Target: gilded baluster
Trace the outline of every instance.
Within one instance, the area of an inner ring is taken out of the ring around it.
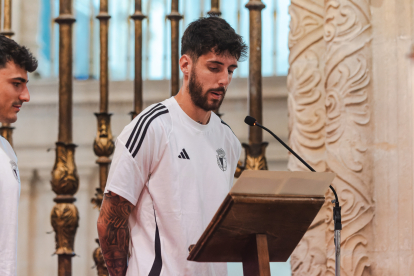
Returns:
[[[179,21],[184,17],[178,12],[179,0],[171,0],[171,13],[167,17],[171,23],[171,95],[173,96],[177,94],[179,90]]]
[[[249,115],[255,118],[258,122],[262,123],[262,84],[261,61],[261,10],[266,6],[259,0],[254,1],[250,1],[244,6],[249,9],[250,24],[249,29],[250,36],[249,59]],[[242,144],[245,150],[245,163],[243,167],[240,161],[235,174],[237,178],[244,169],[259,170],[268,170],[265,152],[268,142],[263,142],[262,129],[255,127],[249,127],[249,144]]]
[[[94,152],[98,157],[96,162],[99,166],[99,186],[96,190],[95,197],[90,200],[96,208],[100,208],[103,198],[103,193],[105,189],[109,168],[111,161],[109,156],[111,156],[114,150],[114,143],[111,130],[110,119],[112,114],[108,113],[109,80],[108,77],[108,29],[110,16],[108,13],[108,0],[100,0],[100,11],[97,17],[100,22],[100,112],[94,114],[97,118],[97,134],[93,146]],[[93,258],[97,268],[97,272],[98,276],[109,276],[99,245],[99,240],[95,239],[99,246],[93,251]]]
[[[220,5],[219,0],[211,0],[211,10],[208,12],[207,13],[211,16],[221,16]]]
[[[142,20],[147,17],[142,13],[142,9],[141,0],[135,0],[135,13],[131,17],[135,24],[135,66],[134,89],[134,108],[131,113],[132,120],[138,114],[142,111],[143,106],[142,91],[142,82],[143,84],[142,75]]]
[[[222,13],[221,12],[219,8],[220,7],[219,0],[211,0],[211,10],[208,12],[206,13],[209,14],[211,16],[221,16]],[[219,111],[219,109],[213,111],[220,117],[224,114],[222,114]]]
[[[55,254],[58,254],[58,276],[65,276],[72,275],[72,258],[75,254],[74,249],[74,241],[79,219],[79,214],[77,209],[73,202],[77,199],[73,196],[77,192],[79,185],[79,178],[77,172],[74,155],[76,146],[72,142],[72,26],[75,21],[71,11],[72,5],[71,0],[60,0],[59,15],[54,21],[59,24],[59,120],[58,142],[56,144],[56,158],[51,181],[52,189],[57,195],[54,200],[56,204],[53,208],[51,214],[51,223],[55,232],[56,248]]]

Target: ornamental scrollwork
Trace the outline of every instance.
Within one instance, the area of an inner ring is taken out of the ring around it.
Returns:
[[[56,250],[55,254],[65,254],[74,255],[74,238],[78,227],[79,217],[78,210],[74,204],[70,203],[58,203],[53,207],[51,214],[51,223],[55,233]]]
[[[56,142],[56,157],[54,167],[52,171],[52,177],[51,181],[52,189],[57,195],[73,195],[77,192],[79,185],[79,178],[78,176],[74,158],[75,149],[76,145],[72,144],[67,144],[60,142]]]
[[[110,122],[110,118],[111,114],[105,113],[95,113],[96,118],[97,116],[98,129],[96,137],[94,141],[94,145],[93,146],[95,154],[100,157],[103,156],[109,157],[114,151],[114,147],[115,147],[111,130]]]
[[[369,252],[370,241],[372,234],[372,221],[374,214],[374,205],[372,197],[372,172],[370,166],[370,158],[368,147],[371,132],[369,99],[372,92],[371,81],[371,53],[370,49],[371,37],[370,6],[367,1],[331,0],[325,4],[325,12],[324,37],[327,44],[325,71],[326,104],[326,154],[328,170],[335,172],[337,176],[332,185],[337,191],[342,209],[342,216],[343,230],[341,234],[341,250],[346,253],[341,256],[341,273],[354,276],[371,275]],[[333,226],[331,213],[327,213],[325,222],[329,225],[327,231],[328,258],[326,275],[335,275],[335,257],[333,253]]]

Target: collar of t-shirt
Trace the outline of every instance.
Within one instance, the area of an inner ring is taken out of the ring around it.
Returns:
[[[211,112],[210,118],[209,122],[205,125],[203,125],[197,122],[187,115],[182,109],[174,97],[172,97],[172,100],[178,111],[179,116],[183,124],[189,125],[190,126],[198,131],[203,132],[207,131],[212,128],[213,123],[214,124],[213,120],[215,119],[214,116],[215,116],[214,112]]]

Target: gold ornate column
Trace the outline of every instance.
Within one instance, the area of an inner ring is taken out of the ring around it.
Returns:
[[[182,18],[178,10],[179,4],[179,0],[171,0],[171,13],[167,17],[171,23],[171,95],[173,96],[177,94],[179,90],[179,22]]]
[[[135,0],[135,13],[131,17],[135,24],[135,67],[134,90],[134,108],[131,113],[132,119],[141,112],[143,107],[142,90],[142,82],[143,84],[142,75],[142,20],[147,17],[142,13],[142,9],[141,0]]]
[[[4,2],[4,7],[2,10],[4,11],[3,24],[3,28],[0,33],[1,34],[9,38],[11,38],[14,34],[14,33],[11,28],[12,18],[12,1],[10,0],[3,0]],[[14,127],[11,127],[11,125],[7,123],[3,123],[1,127],[0,128],[0,135],[3,136],[13,147],[13,141],[12,136]],[[1,0],[0,3],[1,5]]]
[[[51,180],[52,190],[58,195],[53,199],[56,203],[51,212],[51,223],[55,232],[56,248],[56,253],[58,256],[58,276],[67,276],[72,275],[72,258],[75,254],[74,249],[74,239],[78,226],[79,216],[77,208],[73,203],[76,199],[73,195],[77,192],[79,185],[79,179],[75,163],[74,156],[76,146],[72,142],[72,34],[72,25],[75,21],[71,11],[72,5],[71,0],[60,0],[59,11],[59,16],[55,20],[59,25],[59,120],[58,141],[56,144],[56,158]]]
[[[244,6],[249,9],[249,37],[250,41],[249,54],[249,78],[248,82],[249,88],[249,115],[255,118],[259,123],[263,123],[262,116],[262,93],[261,52],[262,54],[261,43],[262,38],[261,35],[262,28],[261,15],[261,10],[266,6],[259,0],[251,0]],[[265,150],[268,144],[267,142],[263,142],[262,129],[255,127],[249,127],[249,144],[242,143],[242,145],[245,149],[246,155],[244,168],[239,165],[235,175],[237,177],[240,171],[244,169],[257,170],[267,170],[267,163],[265,155]]]
[[[324,0],[311,1],[301,0],[292,0],[289,9],[289,13],[291,17],[289,39],[290,54],[289,59],[290,68],[287,80],[288,94],[289,126],[289,143],[292,149],[296,152],[318,172],[326,171],[325,152],[325,122],[326,118],[325,101],[325,92],[323,79],[325,43],[323,36],[324,12]],[[321,210],[291,256],[291,262],[292,276],[316,276],[325,275],[326,269],[326,249],[325,234],[327,227],[325,220],[326,213]],[[289,155],[288,169],[292,171],[310,171],[295,156]]]
[[[371,161],[370,152],[368,145],[372,143],[372,127],[370,111],[370,101],[373,94],[371,80],[372,69],[371,50],[371,41],[372,37],[370,5],[368,1],[334,0],[336,1],[325,1],[324,38],[326,43],[325,62],[325,80],[324,84],[326,91],[326,154],[328,170],[332,171],[338,175],[332,184],[337,191],[342,208],[342,217],[343,229],[341,235],[341,275],[358,276],[372,275],[370,266],[372,261],[369,255],[373,234],[371,225],[374,214]],[[327,213],[327,221],[329,227],[326,233],[326,239],[328,250],[327,271],[325,275],[335,275],[332,211],[330,209]]]
[[[103,193],[105,189],[109,168],[111,161],[109,157],[114,152],[114,144],[111,131],[110,120],[111,114],[108,113],[108,98],[109,94],[108,77],[108,28],[110,16],[108,13],[108,0],[100,0],[100,11],[97,17],[100,22],[100,108],[99,113],[95,113],[97,120],[97,135],[94,141],[93,148],[95,153],[98,157],[96,162],[99,166],[99,186],[96,190],[95,198],[91,200],[95,207],[99,209],[103,199]],[[97,269],[98,276],[109,276],[102,254],[100,247],[98,246],[94,251],[93,256]],[[99,246],[99,241],[97,238],[96,241]]]
[[[207,13],[211,16],[221,16],[222,12],[221,14],[220,7],[220,1],[218,0],[211,0],[211,10]]]

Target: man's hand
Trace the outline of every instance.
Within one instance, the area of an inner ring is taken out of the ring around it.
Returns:
[[[129,239],[128,218],[134,206],[126,199],[112,192],[110,192],[105,194],[101,207],[97,225],[99,239],[102,252],[108,271],[111,276],[122,276],[126,275],[127,267],[127,260],[129,244]]]

